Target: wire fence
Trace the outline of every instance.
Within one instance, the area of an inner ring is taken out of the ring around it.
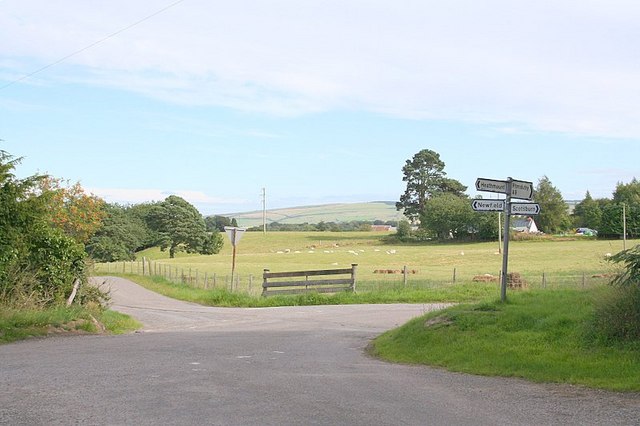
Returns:
[[[262,294],[262,274],[221,274],[198,270],[198,268],[177,266],[145,259],[136,261],[104,263],[94,264],[95,274],[130,274],[164,278],[173,283],[208,290],[218,289],[257,296]],[[462,284],[495,285],[498,292],[501,282],[500,270],[493,274],[476,274],[463,268],[452,267],[445,278],[442,273],[431,274],[414,270],[407,266],[399,269],[375,270],[368,274],[359,273],[357,283],[357,292],[371,292],[391,290],[404,290],[439,289]],[[510,289],[586,289],[608,284],[612,278],[613,274],[591,271],[577,273],[539,272],[508,273],[508,284]]]

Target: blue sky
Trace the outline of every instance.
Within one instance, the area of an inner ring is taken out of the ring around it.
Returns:
[[[266,188],[268,208],[339,202],[396,201],[404,189],[401,168],[420,149],[430,148],[441,155],[447,175],[469,186],[469,195],[475,195],[474,182],[479,177],[536,181],[546,174],[567,200],[582,199],[588,189],[594,197],[610,197],[617,183],[639,177],[640,139],[640,3],[629,1],[406,1],[321,1],[223,2],[194,0],[170,1],[44,1],[0,0],[0,145],[0,149],[24,158],[17,174],[24,176],[38,172],[80,182],[85,188],[111,202],[134,203],[164,199],[169,194],[180,194],[206,214],[260,210],[262,188]]]

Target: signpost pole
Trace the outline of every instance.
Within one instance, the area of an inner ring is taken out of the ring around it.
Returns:
[[[235,272],[236,256],[236,235],[237,229],[234,228],[232,231],[233,236],[232,239],[233,242],[232,247],[232,264],[231,281],[231,285],[230,287],[233,292],[234,286],[234,276]]]
[[[236,258],[236,248],[239,241],[243,234],[246,230],[246,228],[242,228],[226,226],[224,229],[228,236],[231,242],[232,246],[232,260],[231,283],[230,287],[232,291],[234,288],[234,281]]]
[[[510,223],[510,219],[511,215],[510,212],[512,180],[510,176],[507,181],[506,199],[505,206],[505,213],[504,228],[503,239],[504,243],[503,250],[503,261],[501,279],[501,302],[505,303],[506,299],[507,278],[508,260],[509,239]]]

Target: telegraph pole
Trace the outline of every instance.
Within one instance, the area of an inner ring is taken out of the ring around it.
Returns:
[[[263,187],[262,190],[262,198],[263,212],[262,216],[263,222],[263,234],[266,234],[266,188]]]
[[[622,205],[623,209],[623,250],[626,250],[626,236],[627,232],[626,227],[626,205],[623,201]]]

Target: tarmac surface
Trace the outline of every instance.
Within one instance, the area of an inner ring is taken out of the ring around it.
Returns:
[[[494,378],[452,373],[430,367],[390,364],[365,355],[365,346],[380,333],[443,305],[373,305],[317,306],[248,309],[204,307],[163,297],[122,278],[102,278],[111,289],[113,309],[132,315],[145,325],[139,332],[120,336],[82,336],[36,339],[0,346],[0,424],[15,425],[89,424],[104,425],[422,425],[640,425],[640,395],[614,393],[564,385],[538,384],[516,379]]]

